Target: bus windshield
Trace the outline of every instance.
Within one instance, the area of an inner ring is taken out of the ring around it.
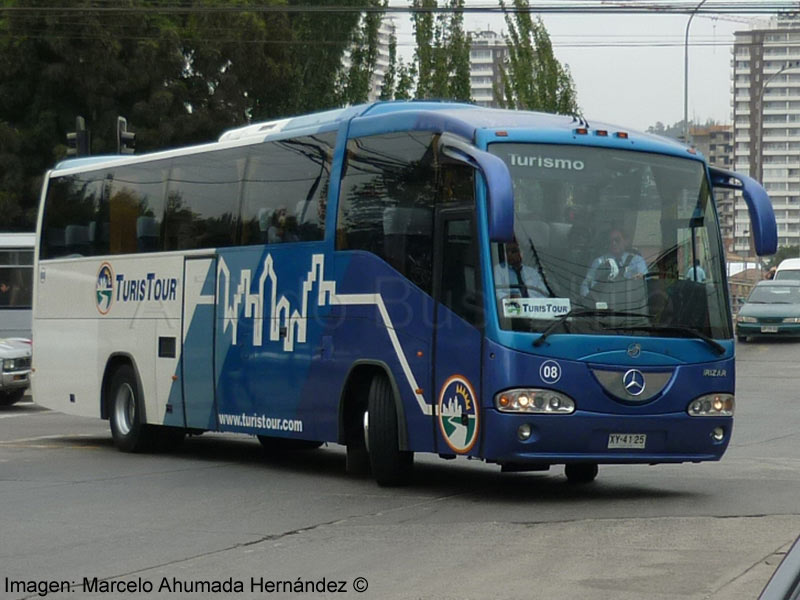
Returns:
[[[555,319],[565,320],[558,332],[667,336],[683,336],[689,330],[713,338],[731,338],[729,312],[723,280],[719,227],[702,161],[641,152],[581,146],[509,143],[490,144],[490,151],[505,161],[513,177],[515,203],[515,241],[492,244],[493,281],[500,327],[509,330],[535,332],[550,331]]]

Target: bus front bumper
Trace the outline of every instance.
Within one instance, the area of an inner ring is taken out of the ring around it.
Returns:
[[[649,464],[712,461],[720,460],[727,447],[733,430],[733,417],[691,417],[686,413],[629,416],[578,411],[570,415],[542,415],[502,413],[493,409],[484,409],[482,457],[487,461],[507,465],[541,465],[592,462],[600,464],[644,463]]]

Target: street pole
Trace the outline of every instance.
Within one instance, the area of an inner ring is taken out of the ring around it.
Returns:
[[[697,12],[707,0],[701,0],[691,13],[687,22],[685,32],[684,81],[684,143],[688,145],[689,141],[688,110],[688,70],[689,66],[688,49],[689,30],[692,21]]]

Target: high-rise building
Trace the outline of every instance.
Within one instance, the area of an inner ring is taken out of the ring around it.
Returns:
[[[386,15],[382,21],[378,33],[378,41],[377,48],[378,54],[375,69],[370,84],[370,92],[368,98],[371,101],[376,100],[380,97],[384,81],[384,77],[389,65],[389,51],[390,39],[392,35],[396,35],[396,18],[391,15]]]
[[[482,31],[470,32],[471,39],[470,58],[470,85],[472,98],[477,105],[488,107],[499,107],[494,92],[495,89],[502,90],[502,85],[500,77],[500,67],[506,59],[508,51],[504,38],[495,32],[486,30]]]
[[[711,165],[728,170],[733,169],[733,127],[729,125],[712,125],[691,128],[690,137],[694,145],[707,159]],[[720,228],[726,251],[732,252],[733,248],[735,227],[734,222],[734,195],[732,191],[719,188],[715,190],[714,194],[720,219]]]
[[[734,170],[749,174],[762,182],[771,197],[777,222],[779,246],[800,244],[800,18],[794,14],[785,14],[771,19],[768,27],[736,32],[732,60],[733,74]],[[737,199],[735,209],[734,251],[744,255],[750,254],[750,225],[744,201]]]

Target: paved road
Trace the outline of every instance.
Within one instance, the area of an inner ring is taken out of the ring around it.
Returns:
[[[413,486],[389,490],[344,475],[344,452],[339,446],[278,458],[264,456],[257,442],[249,438],[208,434],[188,441],[182,451],[169,455],[129,455],[113,450],[106,423],[61,415],[24,403],[0,412],[0,598],[40,597],[35,591],[19,592],[19,582],[70,586],[70,592],[48,593],[47,598],[210,597],[201,590],[230,587],[235,593],[219,593],[216,597],[464,599],[754,599],[800,530],[800,368],[800,343],[740,344],[738,350],[737,418],[733,442],[721,463],[697,465],[601,467],[597,483],[583,487],[568,486],[560,467],[546,473],[501,475],[495,467],[464,460],[447,462],[427,457],[419,458]],[[284,592],[307,584],[333,586],[325,592]],[[360,576],[368,582],[366,593],[355,592]],[[123,583],[134,586],[123,593],[108,590]],[[332,590],[345,581],[345,594]]]

